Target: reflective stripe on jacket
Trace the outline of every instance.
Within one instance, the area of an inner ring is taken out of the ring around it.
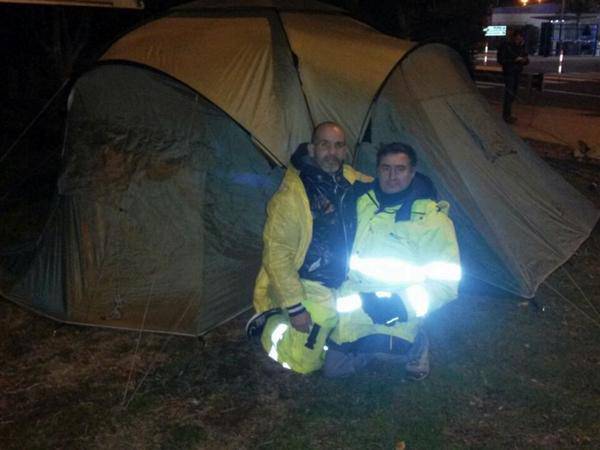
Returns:
[[[380,211],[375,194],[372,190],[358,198],[357,204],[358,220],[357,231],[352,254],[353,259],[348,280],[340,289],[339,297],[351,292],[368,292],[387,291],[397,293],[404,299],[404,288],[415,283],[424,286],[429,295],[429,313],[456,298],[459,280],[455,271],[447,269],[460,269],[459,251],[453,224],[447,215],[449,207],[447,202],[437,202],[427,199],[416,200],[412,205],[410,221],[396,221],[396,212],[400,206],[390,207]],[[372,334],[390,334],[412,341],[416,332],[418,321],[415,313],[405,299],[404,304],[409,312],[409,321],[389,326],[374,324],[362,309],[346,314],[341,314],[338,326],[331,336],[336,343],[352,342],[358,338]],[[388,261],[393,261],[396,266],[396,272],[384,273]],[[414,268],[415,276],[410,274]],[[360,262],[364,264],[361,271]]]
[[[289,167],[286,172],[283,180],[278,190],[269,202],[267,209],[267,218],[263,234],[263,254],[262,265],[256,281],[254,292],[254,306],[257,312],[261,312],[276,308],[292,306],[305,300],[305,293],[298,274],[298,270],[302,265],[312,238],[312,219],[309,202],[304,187],[296,169]],[[344,165],[343,172],[346,179],[351,183],[358,180],[367,182],[372,179],[356,171],[348,165]]]

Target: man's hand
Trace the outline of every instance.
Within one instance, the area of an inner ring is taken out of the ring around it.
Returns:
[[[301,313],[294,316],[290,317],[290,322],[293,328],[299,331],[304,333],[308,333],[312,324],[312,320],[310,315],[308,311],[305,311]]]

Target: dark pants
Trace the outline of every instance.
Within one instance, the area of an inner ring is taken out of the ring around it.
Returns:
[[[354,342],[341,344],[337,344],[329,339],[327,343],[328,349],[325,355],[325,360],[323,368],[325,376],[331,378],[344,377],[349,376],[361,371],[373,360],[384,360],[401,364],[405,364],[409,362],[414,355],[410,355],[414,345],[400,338],[387,335],[383,335],[377,334],[364,337]]]
[[[510,118],[512,115],[512,104],[517,94],[519,83],[520,72],[510,71],[512,72],[506,72],[503,74],[505,87],[504,93],[503,110],[503,118],[506,119]]]

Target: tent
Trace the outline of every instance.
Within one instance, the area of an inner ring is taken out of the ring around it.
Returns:
[[[259,267],[266,202],[278,186],[289,157],[298,144],[309,139],[312,125],[327,120],[338,121],[346,130],[354,166],[372,174],[376,148],[381,142],[404,141],[414,145],[420,156],[420,169],[434,180],[442,197],[451,203],[466,275],[524,297],[532,297],[540,283],[575,252],[598,220],[599,212],[525,145],[492,111],[478,92],[456,52],[438,43],[420,46],[379,33],[336,8],[310,1],[241,0],[225,2],[199,1],[176,8],[166,16],[144,24],[115,42],[96,66],[78,79],[69,95],[64,150],[64,170],[59,181],[55,208],[34,250],[0,269],[0,288],[3,296],[63,322],[193,335],[199,335],[249,308],[253,283]]]

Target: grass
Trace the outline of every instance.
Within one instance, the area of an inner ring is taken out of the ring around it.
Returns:
[[[234,321],[215,331],[202,342],[190,338],[144,335],[138,353],[134,352],[137,337],[134,333],[64,326],[33,315],[7,302],[0,303],[2,334],[0,384],[3,394],[0,403],[0,447],[7,449],[38,448],[179,448],[394,449],[401,441],[410,449],[461,448],[593,448],[600,438],[600,423],[596,416],[600,406],[598,329],[583,320],[583,316],[556,296],[542,289],[536,301],[544,303],[544,312],[514,299],[466,295],[431,317],[427,325],[432,342],[433,373],[421,383],[407,381],[401,368],[380,363],[356,377],[332,381],[317,375],[299,376],[279,368],[243,336],[243,320]]]

